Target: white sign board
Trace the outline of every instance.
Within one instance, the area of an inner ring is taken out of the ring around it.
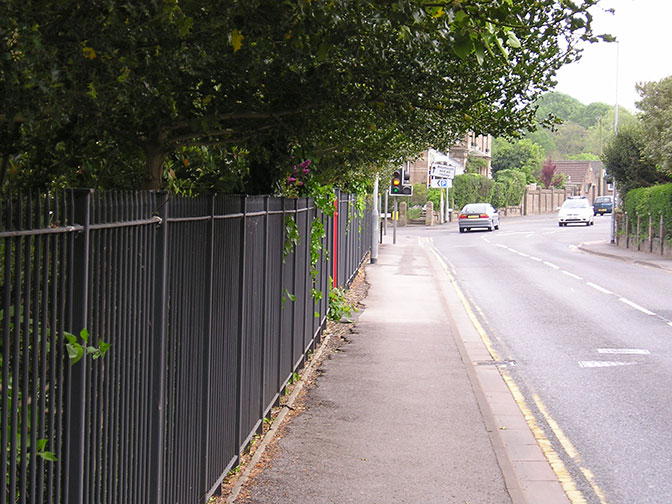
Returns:
[[[430,187],[435,188],[451,188],[452,186],[452,179],[448,178],[436,178],[432,177],[430,180]]]
[[[435,164],[431,166],[431,176],[435,178],[440,178],[453,179],[455,175],[455,166]]]

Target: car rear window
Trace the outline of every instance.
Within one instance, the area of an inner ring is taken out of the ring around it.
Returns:
[[[487,205],[483,204],[468,204],[470,205],[466,205],[463,209],[463,213],[483,213],[487,212]]]
[[[573,199],[571,200],[567,200],[563,203],[562,208],[583,208],[587,206],[589,206],[586,200],[580,199]]]

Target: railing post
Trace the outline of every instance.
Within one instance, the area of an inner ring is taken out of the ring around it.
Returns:
[[[653,230],[653,220],[652,215],[653,214],[649,213],[648,233],[649,237],[649,241],[648,245],[649,251],[651,254],[653,250],[653,235],[654,237]]]
[[[637,249],[639,252],[641,249],[641,220],[641,216],[637,215],[636,231]]]
[[[241,206],[240,245],[239,252],[240,256],[239,265],[239,296],[240,302],[238,314],[237,357],[237,370],[236,423],[235,428],[236,444],[236,448],[238,455],[238,465],[240,462],[240,453],[242,438],[242,424],[243,366],[243,358],[242,353],[244,334],[246,330],[245,318],[246,314],[245,303],[246,292],[245,283],[245,276],[246,270],[245,265],[246,245],[247,196],[241,196],[240,202]]]
[[[626,244],[626,248],[630,248],[630,229],[629,216],[627,212],[625,214],[625,232]]]
[[[212,333],[213,290],[214,260],[215,208],[215,195],[209,195],[208,200],[210,217],[206,234],[206,261],[208,274],[205,280],[206,284],[204,288],[206,295],[204,314],[204,322],[205,332],[202,352],[201,367],[202,388],[201,393],[202,418],[201,423],[201,454],[202,458],[201,477],[201,495],[203,495],[203,502],[207,502],[205,498],[209,490],[209,449],[210,420],[211,360]]]
[[[164,455],[165,379],[166,345],[167,311],[167,291],[168,235],[168,203],[169,199],[167,191],[156,191],[155,196],[156,209],[153,213],[162,220],[157,226],[155,241],[154,292],[152,322],[150,414],[150,457],[149,480],[153,486],[152,494],[156,503],[162,503],[165,491],[164,484]]]
[[[660,219],[660,225],[659,230],[660,228],[660,255],[663,256],[664,254],[664,242],[665,236],[664,219],[663,215],[661,212]]]
[[[77,364],[66,366],[67,389],[66,412],[67,437],[63,467],[67,468],[64,501],[68,504],[82,504],[84,499],[85,417],[87,354]],[[79,337],[81,330],[87,328],[88,318],[89,257],[91,200],[93,189],[74,189],[72,193],[74,204],[74,222],[84,228],[74,239],[74,245],[71,255],[71,300],[69,332]]]

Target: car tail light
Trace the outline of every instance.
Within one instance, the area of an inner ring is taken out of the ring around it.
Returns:
[[[490,217],[486,214],[480,214],[480,216],[478,217],[482,218],[486,218]]]
[[[460,219],[464,219],[468,217],[464,214],[460,214],[458,218]]]

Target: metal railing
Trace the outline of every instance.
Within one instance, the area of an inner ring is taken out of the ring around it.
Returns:
[[[326,322],[330,276],[335,275],[337,286],[350,283],[371,246],[370,219],[354,211],[354,197],[339,193],[335,218],[321,213],[309,199],[285,199],[268,197],[216,196],[182,199],[159,192],[97,194],[90,190],[74,190],[61,195],[4,200],[0,208],[0,365],[1,462],[7,473],[0,491],[0,502],[41,503],[204,503],[218,488],[273,406],[308,352],[318,343]],[[310,229],[317,218],[327,230],[314,282],[310,272]],[[301,239],[285,257],[286,218],[294,218]],[[95,352],[71,365],[67,336]],[[103,358],[93,359],[102,342],[112,345]],[[322,293],[321,299],[313,299],[313,289]]]

